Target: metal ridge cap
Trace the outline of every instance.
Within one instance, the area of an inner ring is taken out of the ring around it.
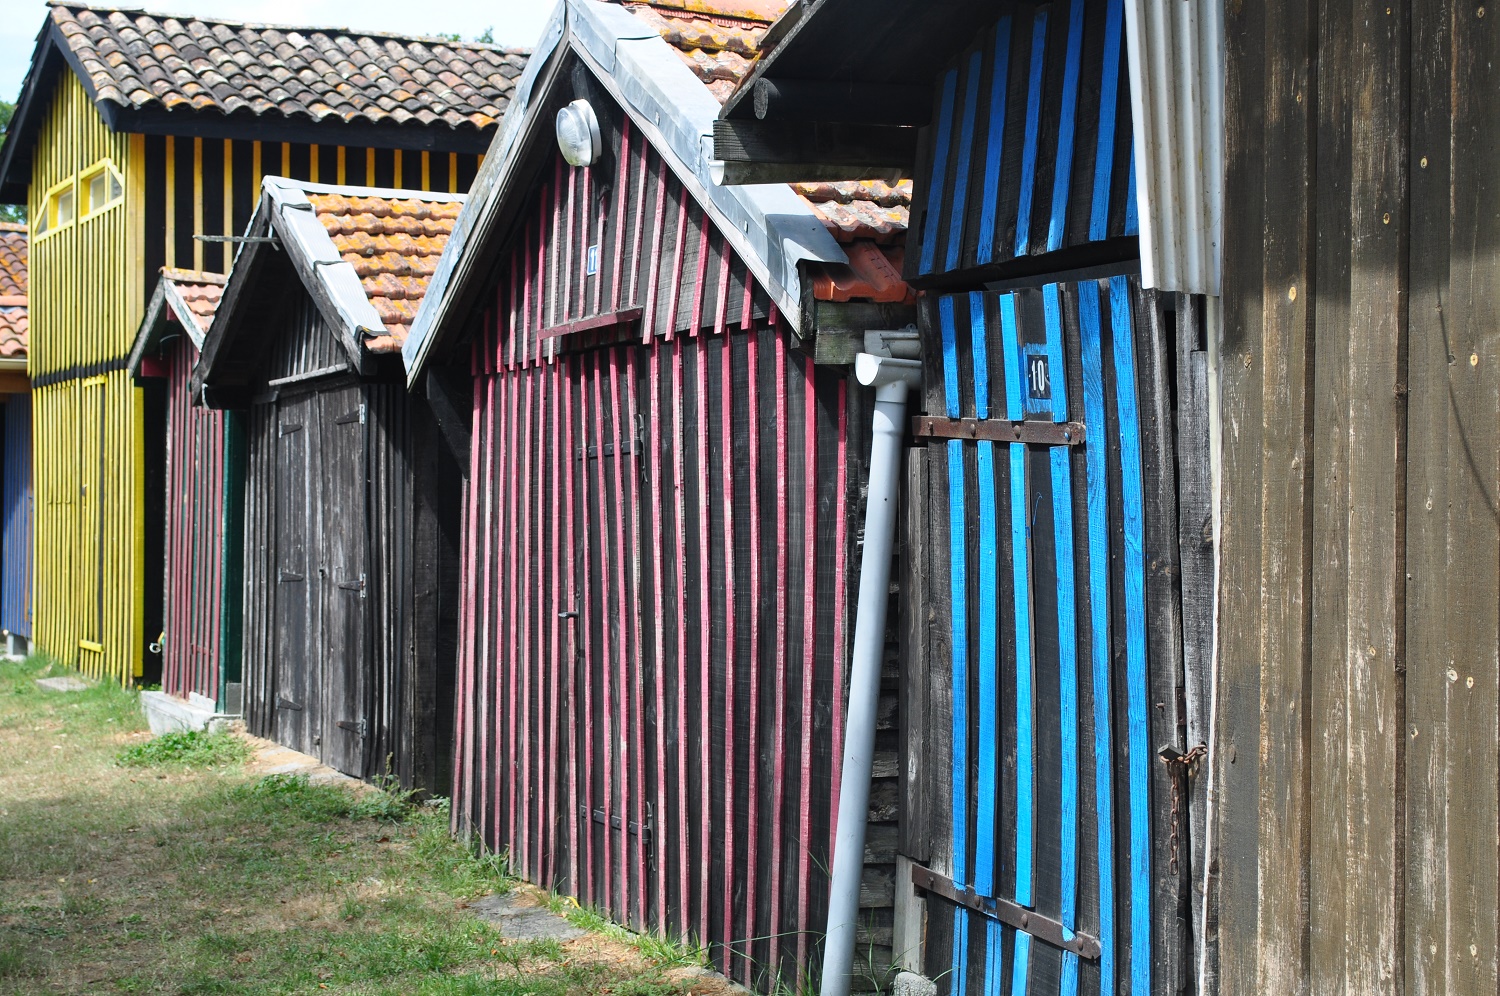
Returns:
[[[263,179],[276,179],[280,188],[294,187],[308,194],[337,194],[349,197],[377,197],[389,200],[418,200],[436,203],[464,203],[468,197],[467,192],[450,192],[415,190],[408,188],[395,188],[373,187],[296,180],[268,174]]]
[[[263,177],[263,191],[273,207],[269,219],[273,230],[280,236],[283,250],[288,252],[305,283],[309,277],[321,284],[337,314],[328,318],[337,320],[344,326],[342,330],[353,342],[359,342],[363,331],[383,333],[388,331],[368,298],[353,265],[344,260],[325,228],[318,222],[301,183],[274,176]]]

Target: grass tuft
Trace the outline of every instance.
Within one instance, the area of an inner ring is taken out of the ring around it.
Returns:
[[[126,749],[118,755],[117,764],[128,767],[219,767],[242,764],[248,759],[250,751],[245,741],[226,732],[206,733],[199,730],[167,733]]]

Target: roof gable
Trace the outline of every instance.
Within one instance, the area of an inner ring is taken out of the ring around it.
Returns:
[[[173,320],[177,322],[189,338],[195,350],[200,350],[221,298],[226,277],[217,273],[163,267],[127,362],[127,369],[138,375],[144,358],[157,354]]]
[[[54,2],[41,29],[6,150],[0,157],[0,199],[20,200],[29,179],[30,149],[56,79],[65,66],[76,74],[108,126],[115,131],[292,141],[465,152],[483,152],[526,64],[525,50],[337,28],[294,27],[152,13],[136,9]]]
[[[518,186],[555,143],[548,109],[554,104],[563,66],[573,57],[586,66],[693,195],[790,324],[796,328],[802,290],[801,263],[849,265],[850,260],[812,205],[786,184],[722,187],[714,184],[710,136],[720,105],[693,57],[670,45],[656,25],[621,5],[588,0],[563,0],[558,6],[519,84],[435,275],[426,304],[419,311],[403,351],[409,377],[415,377],[438,340],[463,321],[478,299],[499,241],[505,237],[520,200]]]
[[[281,283],[290,268],[338,340],[350,368],[363,373],[373,373],[378,354],[399,352],[464,200],[462,194],[307,183],[271,176],[263,179],[261,200],[247,230],[248,237],[228,276],[221,303],[202,345],[202,357],[194,376],[195,391],[206,383],[233,389],[250,385],[259,351],[253,339],[278,295],[267,288]]]

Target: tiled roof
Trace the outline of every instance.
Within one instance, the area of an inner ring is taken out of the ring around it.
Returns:
[[[184,269],[163,268],[161,272],[163,281],[169,284],[175,298],[172,309],[174,315],[181,322],[192,321],[199,333],[196,338],[200,341],[207,332],[222,295],[226,277],[222,274]]]
[[[0,359],[17,359],[26,358],[29,332],[28,291],[28,239],[26,226],[12,223],[0,223]]]
[[[462,206],[460,201],[427,201],[423,199],[308,192],[308,200],[341,256],[353,266],[365,292],[389,334],[368,338],[364,346],[371,352],[399,352]]]
[[[893,186],[881,181],[793,184],[793,188],[812,209],[850,255],[850,267],[829,267],[829,275],[814,278],[814,294],[820,300],[851,300],[901,301],[915,298],[899,277],[912,192],[912,182],[908,178]],[[662,0],[649,2],[625,2],[635,16],[656,28],[722,105],[748,73],[760,51],[760,41],[767,28],[789,5],[781,0]],[[881,247],[874,255],[856,247],[871,243]],[[889,281],[891,273],[896,274],[894,286]],[[875,263],[881,255],[886,263]]]
[[[0,296],[26,296],[28,292],[28,238],[26,226],[12,223],[0,223]]]
[[[525,63],[524,51],[489,45],[360,32],[339,28],[300,28],[145,12],[138,9],[83,5],[52,0],[50,15],[90,82],[97,98],[130,109],[148,108],[208,110],[320,122],[328,120],[368,124],[445,123],[450,127],[488,128],[502,116]]]

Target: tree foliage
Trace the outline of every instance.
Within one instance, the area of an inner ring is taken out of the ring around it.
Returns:
[[[3,148],[15,108],[15,104],[0,100],[0,150]],[[26,223],[26,209],[24,205],[0,205],[0,222],[9,222]]]

